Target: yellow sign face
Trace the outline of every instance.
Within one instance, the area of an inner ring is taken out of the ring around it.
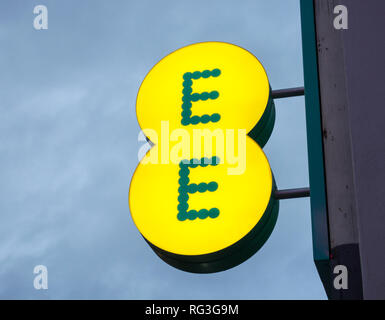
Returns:
[[[249,52],[235,45],[219,42],[205,42],[191,45],[180,49],[170,54],[153,67],[144,80],[138,92],[136,111],[139,124],[142,129],[149,128],[159,132],[162,119],[170,122],[170,130],[181,128],[191,131],[195,129],[245,129],[248,133],[261,118],[268,104],[270,89],[266,73],[260,62]],[[190,100],[185,98],[190,96]]]
[[[260,147],[251,138],[247,137],[246,144],[246,169],[243,175],[227,175],[228,164],[220,162],[216,165],[200,166],[201,163],[193,168],[185,165],[179,166],[172,163],[168,164],[139,164],[131,182],[130,199],[130,207],[134,221],[143,236],[150,242],[162,250],[182,255],[199,255],[211,253],[224,249],[240,240],[259,222],[269,203],[273,184],[272,176],[268,162]],[[185,198],[187,202],[186,219],[182,221],[177,217],[180,212],[179,207]],[[181,189],[181,180],[184,175],[182,170],[188,171],[187,193],[183,193]],[[213,189],[201,192],[190,187],[201,184],[213,184]],[[213,216],[197,215],[203,208],[205,214],[209,214],[212,207]]]
[[[273,176],[267,159],[261,148],[268,139],[273,128],[275,116],[274,104],[270,96],[270,88],[267,76],[260,62],[249,52],[234,45],[218,42],[204,42],[184,47],[170,54],[153,67],[142,83],[137,98],[137,116],[144,133],[154,145],[143,158],[132,178],[129,195],[129,204],[132,217],[139,231],[158,255],[168,263],[183,270],[194,272],[216,272],[235,266],[249,257],[261,247],[272,231],[278,215],[278,203],[272,196],[275,186]]]

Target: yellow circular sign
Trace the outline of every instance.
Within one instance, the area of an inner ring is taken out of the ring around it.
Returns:
[[[275,189],[274,179],[267,159],[261,148],[267,141],[272,131],[275,118],[274,104],[271,98],[268,78],[260,62],[249,52],[234,45],[218,42],[204,42],[185,47],[170,54],[153,67],[144,80],[139,90],[137,100],[137,117],[143,132],[154,145],[143,158],[132,178],[129,194],[129,204],[132,217],[139,231],[158,255],[168,263],[183,270],[194,272],[213,272],[223,270],[239,264],[258,250],[268,238],[274,227],[278,213],[278,203],[272,195]]]
[[[135,172],[131,183],[129,203],[133,219],[140,232],[147,240],[160,249],[180,255],[199,255],[211,253],[221,250],[237,242],[256,226],[269,204],[273,185],[273,179],[267,159],[261,149],[251,138],[247,137],[246,142],[246,168],[244,173],[239,175],[228,175],[229,164],[211,161],[211,164],[204,166],[204,161],[200,158],[197,165],[184,164],[178,165],[172,163],[166,164],[139,164]],[[187,204],[185,220],[178,219],[181,204]],[[187,178],[186,193],[182,191],[183,178]],[[202,183],[208,186],[201,191],[197,188]],[[204,215],[200,219],[199,210],[205,210]],[[206,216],[212,208],[213,215]],[[213,189],[209,188],[212,183]]]
[[[218,128],[245,129],[250,132],[263,115],[269,100],[270,89],[268,80],[265,70],[256,57],[246,50],[231,44],[219,42],[206,42],[195,44],[179,49],[167,56],[155,65],[145,78],[138,92],[136,111],[139,124],[142,129],[147,128],[160,132],[160,126],[162,119],[170,122],[170,130],[182,128],[190,131],[194,129],[214,129]]]

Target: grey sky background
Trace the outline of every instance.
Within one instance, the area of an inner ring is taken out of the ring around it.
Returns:
[[[310,208],[309,199],[281,200],[280,214],[275,230],[263,248],[242,265],[221,273],[206,275],[189,274],[172,268],[159,259],[141,237],[130,216],[127,199],[129,183],[137,162],[139,128],[135,113],[135,98],[140,84],[147,72],[156,62],[175,49],[196,42],[213,40],[230,42],[243,47],[258,57],[266,69],[273,89],[303,85],[299,0],[188,1],[184,0],[85,1],[34,1],[9,0],[0,2],[0,298],[47,299],[86,299],[322,299],[326,298],[312,259]],[[268,157],[279,188],[308,186],[304,99],[299,97],[276,101],[277,120],[273,134],[264,150]],[[33,7],[40,4],[48,6],[48,30],[36,31],[33,27]],[[39,263],[48,267],[48,290],[35,290],[33,286],[33,267]]]

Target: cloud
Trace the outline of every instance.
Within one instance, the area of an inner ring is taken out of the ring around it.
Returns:
[[[326,298],[312,262],[310,212],[308,200],[288,200],[282,203],[278,224],[267,244],[252,258],[237,268],[213,275],[196,275],[175,270],[156,257],[137,231],[130,217],[127,201],[129,181],[137,164],[138,136],[139,129],[135,113],[136,94],[143,77],[158,60],[173,50],[190,43],[211,40],[227,41],[240,45],[257,55],[267,70],[273,88],[278,88],[302,85],[302,66],[299,7],[297,2],[282,1],[132,1],[96,2],[90,1],[46,1],[49,14],[49,30],[37,31],[32,28],[34,0],[27,4],[23,1],[8,2],[6,9],[1,8],[0,37],[4,49],[0,53],[0,113],[0,164],[1,168],[0,191],[0,298],[69,299],[99,298],[136,299],[186,298],[190,299],[229,298],[257,299],[278,298]],[[277,101],[277,121],[274,133],[266,148],[279,186],[300,187],[307,185],[307,161],[303,98]],[[49,275],[49,290],[39,292],[33,288],[33,267],[39,264],[47,265]]]

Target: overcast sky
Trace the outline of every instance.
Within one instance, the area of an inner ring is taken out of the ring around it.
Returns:
[[[139,234],[130,216],[127,199],[129,183],[137,162],[139,128],[135,113],[135,98],[141,82],[148,71],[158,60],[177,48],[200,41],[225,41],[241,46],[257,56],[266,69],[273,89],[302,86],[303,80],[299,1],[295,0],[190,1],[182,0],[45,1],[3,0],[0,5],[0,286],[0,298],[109,299],[326,299],[312,257],[310,207],[308,199],[282,200],[276,228],[264,247],[246,262],[228,271],[206,275],[189,274],[172,268],[157,257]],[[274,131],[265,149],[279,188],[301,187],[308,186],[304,99],[298,97],[276,101],[276,122]],[[33,286],[33,268],[40,263],[48,267],[48,290],[35,290]],[[33,7],[40,4],[48,7],[48,30],[33,29]]]

